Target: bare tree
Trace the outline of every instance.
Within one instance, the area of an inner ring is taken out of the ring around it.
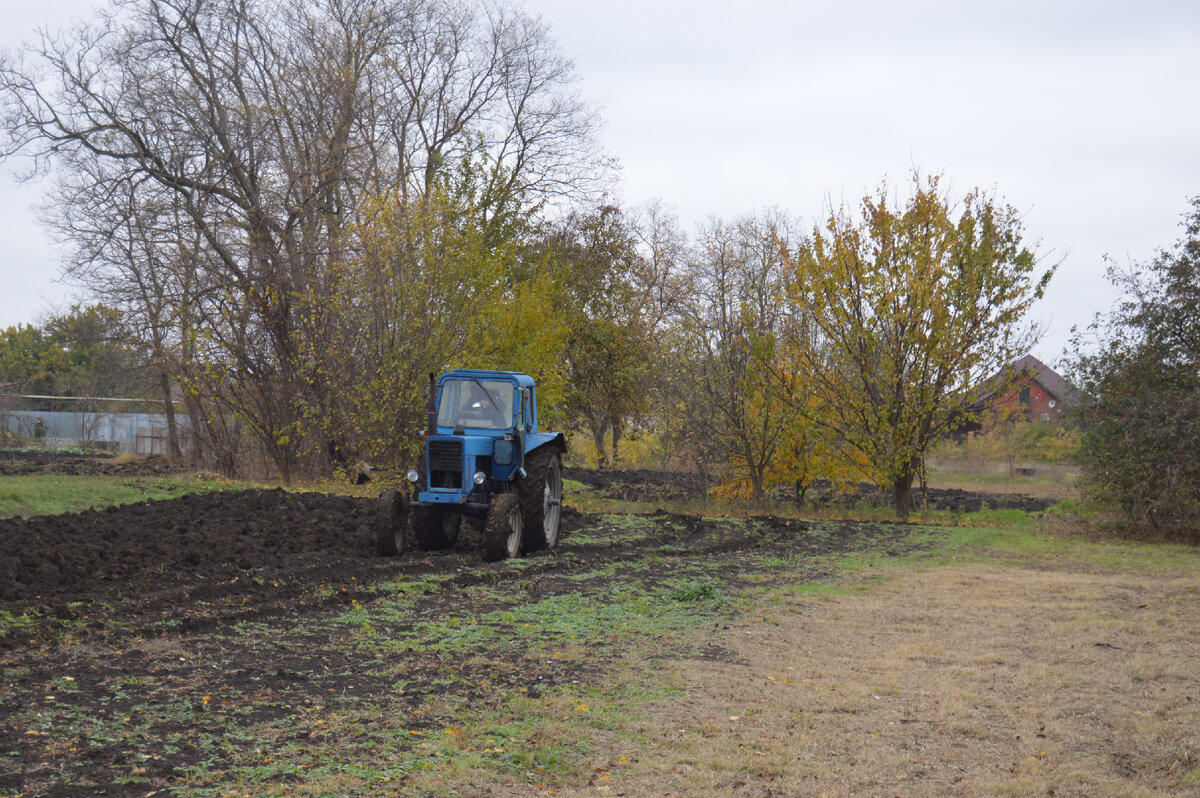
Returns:
[[[634,218],[633,231],[640,254],[640,263],[634,272],[633,279],[642,316],[650,329],[659,332],[663,331],[672,318],[678,317],[685,310],[688,296],[695,287],[685,267],[691,251],[687,235],[679,228],[678,219],[667,211],[659,201],[654,200],[639,209]]]
[[[769,469],[777,456],[779,442],[792,421],[791,396],[779,395],[785,386],[775,379],[773,367],[778,354],[778,336],[785,318],[782,303],[789,219],[774,212],[761,218],[747,217],[729,225],[716,219],[703,229],[689,267],[695,289],[684,308],[674,341],[675,355],[680,365],[675,382],[677,403],[684,408],[685,428],[693,448],[699,453],[708,469],[719,467],[724,483],[743,482],[756,503],[764,497]]]
[[[197,276],[184,255],[186,234],[195,230],[181,210],[178,195],[144,179],[112,179],[93,173],[107,165],[95,161],[80,163],[81,170],[61,179],[42,213],[67,249],[65,276],[88,289],[106,305],[122,310],[124,323],[145,348],[164,405],[168,431],[168,457],[174,460],[182,456],[177,422],[171,378],[179,372],[182,324],[177,314],[191,304],[187,296],[196,290]],[[110,188],[104,194],[91,190],[102,183]]]
[[[129,280],[122,291],[136,295],[143,270],[165,262],[145,252],[163,246],[150,220],[164,207],[186,222],[190,263],[203,266],[201,290],[180,298],[205,338],[212,369],[193,369],[194,385],[207,385],[242,414],[285,479],[307,450],[309,428],[294,400],[320,385],[299,378],[301,328],[322,325],[323,301],[365,197],[396,190],[409,197],[427,192],[440,169],[480,149],[496,164],[488,190],[495,194],[522,192],[534,198],[585,187],[603,173],[592,142],[592,114],[569,89],[574,76],[539,22],[501,3],[478,5],[452,0],[421,0],[381,5],[371,0],[118,0],[96,23],[63,35],[43,34],[36,44],[0,62],[3,141],[0,157],[23,151],[65,176],[60,213],[51,218],[65,232],[74,232],[63,216],[97,214],[91,233],[112,226],[115,209],[147,202],[118,226],[125,234],[151,237],[140,247],[127,240],[124,254],[142,264],[117,271]],[[184,321],[179,307],[167,315],[149,306],[142,317]],[[86,271],[91,256],[84,247],[74,265]],[[106,245],[103,262],[116,265],[115,245]]]

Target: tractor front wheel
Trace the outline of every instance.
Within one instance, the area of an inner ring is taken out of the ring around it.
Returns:
[[[517,556],[521,549],[523,525],[520,503],[516,494],[510,493],[497,493],[492,496],[484,528],[484,553],[486,561],[493,562]]]
[[[461,520],[460,514],[429,507],[413,507],[412,512],[412,521],[415,537],[421,548],[428,551],[452,548],[458,539]]]
[[[398,556],[403,553],[405,546],[408,512],[408,503],[404,496],[396,490],[388,490],[382,494],[380,501],[379,516],[376,526],[376,550],[380,556]]]

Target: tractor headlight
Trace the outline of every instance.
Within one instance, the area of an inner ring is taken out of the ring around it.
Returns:
[[[419,479],[419,472],[415,469],[411,469],[407,472],[406,477],[410,483],[417,483]]]
[[[483,485],[487,478],[485,473],[481,471],[477,471],[473,476],[473,481],[475,485],[479,486]]]

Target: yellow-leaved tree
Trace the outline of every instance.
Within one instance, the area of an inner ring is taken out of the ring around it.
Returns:
[[[781,430],[774,459],[770,462],[765,475],[765,483],[793,485],[796,501],[803,502],[812,483],[819,479],[826,480],[831,486],[843,492],[854,489],[858,483],[871,477],[869,464],[858,450],[846,445],[831,426],[820,422],[823,398],[812,382],[812,375],[792,358],[798,353],[785,342],[792,340],[789,329],[802,321],[793,316],[779,334],[785,343],[778,347],[780,354],[771,365],[775,390],[782,386],[789,405],[788,424]]]
[[[911,196],[894,206],[886,184],[862,200],[858,218],[841,208],[791,254],[788,295],[795,313],[807,320],[790,331],[791,360],[805,373],[818,401],[807,413],[866,461],[875,482],[892,488],[898,516],[907,517],[912,505],[912,483],[922,468],[927,448],[969,415],[978,384],[1026,351],[1037,338],[1037,329],[1024,321],[1031,304],[1041,297],[1055,268],[1040,269],[1037,256],[1023,244],[1022,225],[1017,211],[976,190],[957,203],[951,200],[936,177],[913,176]]]
[[[472,351],[460,364],[469,367],[521,371],[533,377],[537,384],[537,399],[540,429],[560,429],[565,422],[562,409],[567,386],[566,366],[564,358],[570,331],[561,313],[562,293],[550,264],[542,263],[539,271],[518,282],[512,282],[502,288],[481,310],[471,333]]]
[[[524,251],[529,211],[519,195],[490,192],[496,167],[485,159],[450,165],[425,194],[387,193],[366,200],[360,208],[361,221],[347,231],[343,256],[327,271],[326,282],[301,309],[303,332],[299,372],[305,392],[293,399],[311,427],[320,431],[324,450],[312,453],[344,465],[358,459],[396,466],[415,462],[419,446],[415,433],[424,426],[423,389],[429,375],[454,367],[525,369],[542,381],[542,403],[562,393],[561,363],[564,334],[550,310],[554,307],[553,279]]]

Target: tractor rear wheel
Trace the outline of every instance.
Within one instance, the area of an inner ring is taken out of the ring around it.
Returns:
[[[514,557],[520,552],[523,528],[521,509],[517,494],[511,493],[497,493],[492,496],[484,528],[484,556],[487,561],[492,562]]]
[[[526,461],[526,477],[516,482],[524,525],[523,551],[529,552],[547,548],[552,549],[557,545],[561,519],[562,482],[561,459],[558,452],[548,446],[530,453]]]
[[[460,514],[430,507],[414,507],[411,514],[414,533],[417,541],[421,548],[428,551],[452,548],[458,539],[461,518]]]
[[[408,513],[408,503],[404,496],[396,490],[388,490],[383,493],[380,499],[379,517],[376,524],[376,550],[380,556],[400,556],[405,548]]]

